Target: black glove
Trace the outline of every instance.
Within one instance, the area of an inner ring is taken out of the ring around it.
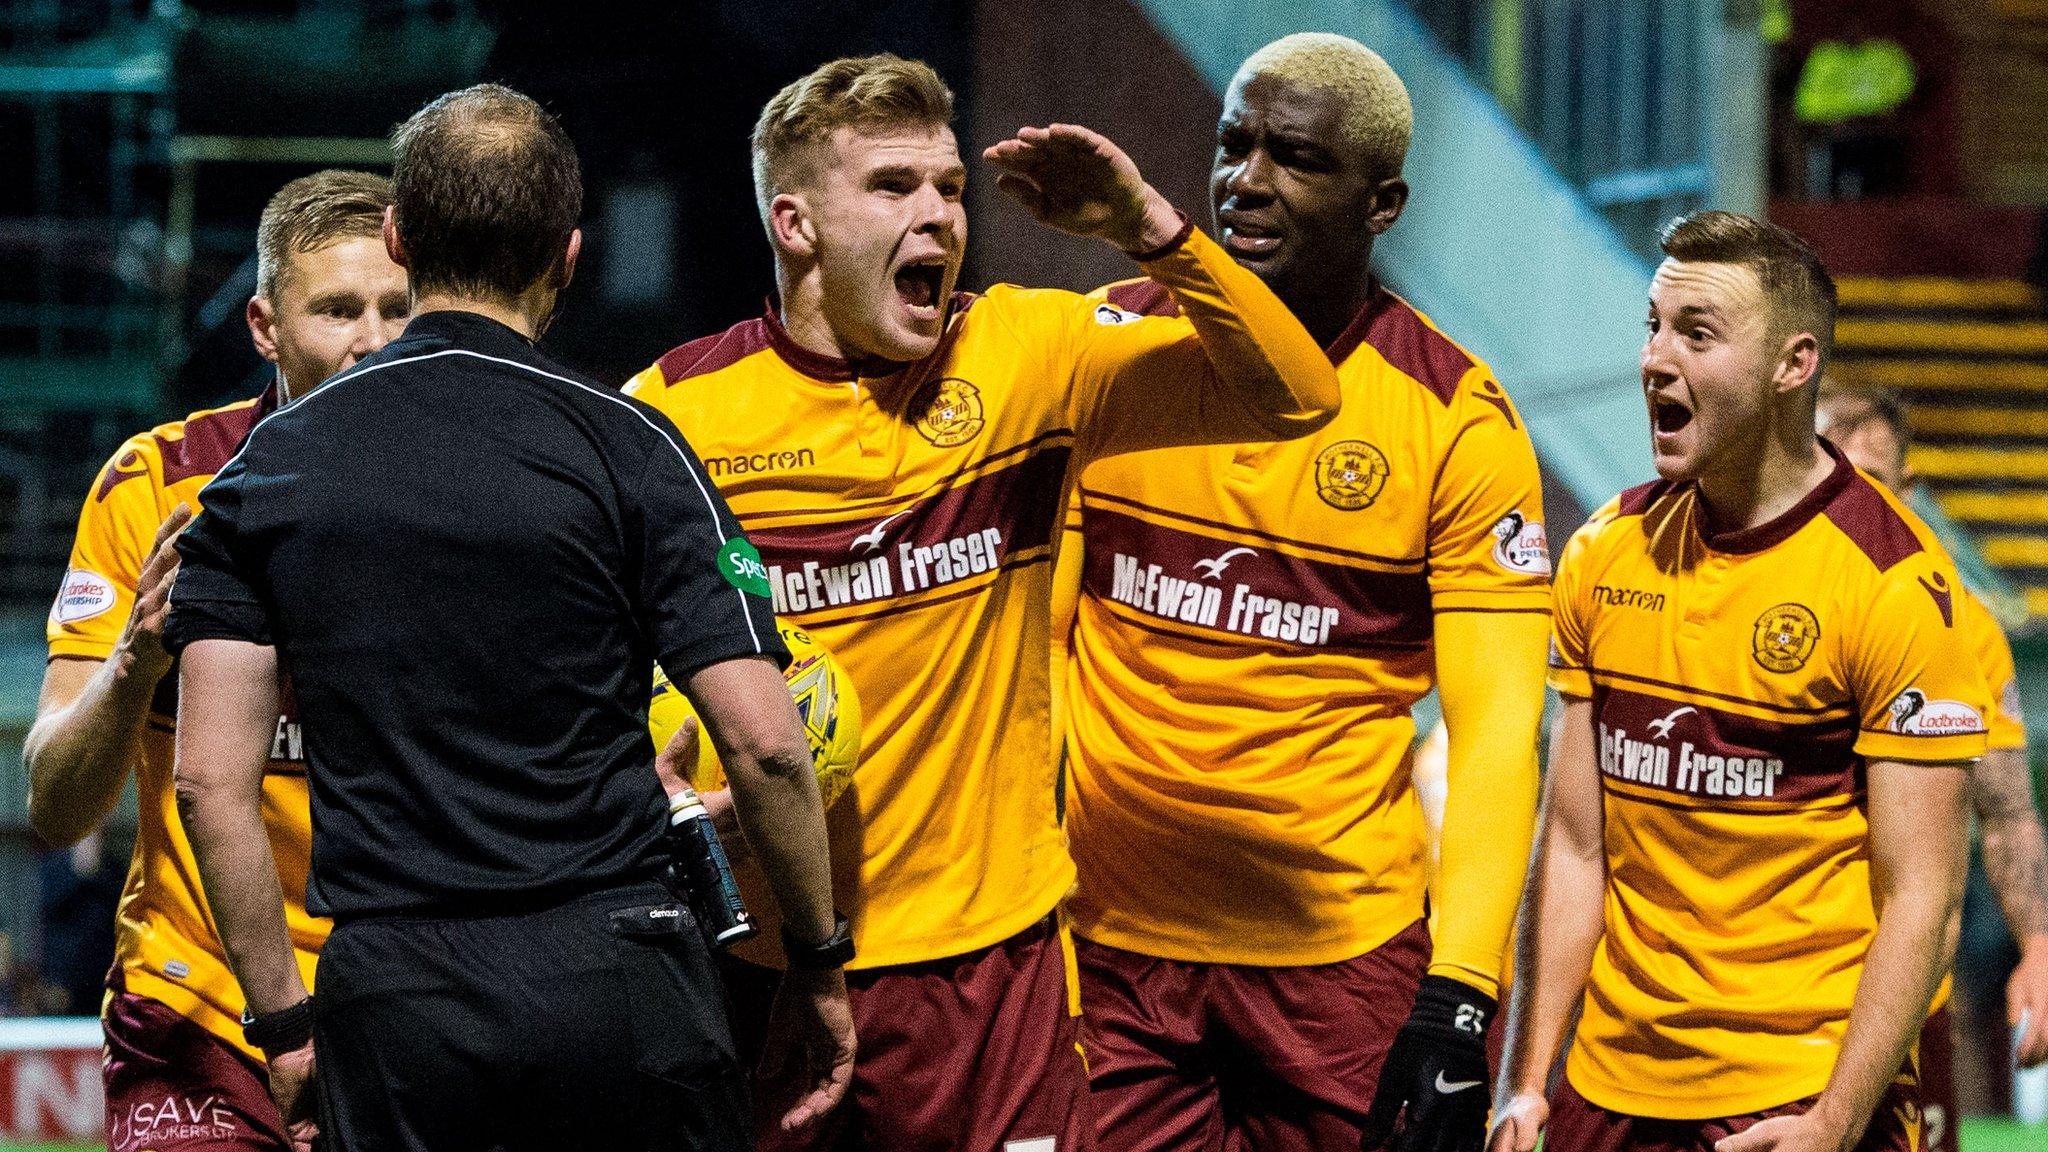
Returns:
[[[1368,1152],[1386,1146],[1390,1152],[1481,1152],[1490,1102],[1484,1030],[1497,1009],[1496,1000],[1457,980],[1437,975],[1424,975],[1411,1015],[1397,1034],[1384,1063],[1370,1110],[1364,1122],[1361,1147]]]

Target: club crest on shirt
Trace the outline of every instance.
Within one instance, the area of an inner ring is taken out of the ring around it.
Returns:
[[[1753,654],[1758,664],[1769,671],[1788,674],[1804,667],[1817,645],[1821,630],[1815,614],[1802,604],[1784,603],[1768,608],[1756,621],[1753,631]]]
[[[1971,734],[1985,731],[1984,719],[1974,708],[1962,702],[1943,699],[1930,699],[1919,688],[1906,688],[1889,705],[1887,726],[1892,732],[1909,735],[1926,736]]]
[[[979,434],[985,422],[978,388],[967,380],[948,376],[938,382],[931,402],[924,415],[915,424],[917,431],[935,446],[943,448],[955,447],[969,442]]]
[[[1127,311],[1105,301],[1097,305],[1092,316],[1097,324],[1107,326],[1119,326],[1136,322],[1144,317],[1139,314]]]
[[[1359,440],[1345,440],[1330,445],[1319,453],[1315,462],[1315,480],[1319,496],[1330,506],[1347,512],[1370,507],[1379,496],[1390,474],[1390,466],[1384,454],[1372,444]]]
[[[1497,565],[1509,571],[1526,575],[1549,576],[1552,572],[1544,525],[1539,521],[1530,521],[1517,509],[1510,512],[1497,521],[1491,530],[1496,542],[1491,554]]]

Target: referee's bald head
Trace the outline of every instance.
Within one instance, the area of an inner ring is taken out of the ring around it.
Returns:
[[[546,278],[554,289],[566,281],[567,251],[583,205],[580,165],[573,145],[555,118],[531,98],[499,84],[481,84],[437,97],[397,128],[394,134],[394,228],[415,292],[497,300],[515,300]]]

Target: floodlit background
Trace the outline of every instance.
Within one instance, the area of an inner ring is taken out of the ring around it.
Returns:
[[[1109,132],[1175,201],[1206,223],[1206,176],[1222,84],[1250,50],[1292,30],[1344,31],[1381,51],[1408,82],[1416,107],[1411,209],[1378,250],[1382,276],[1493,365],[1523,407],[1545,466],[1554,541],[1616,490],[1650,476],[1635,360],[1657,225],[1702,205],[1767,214],[1813,241],[1842,281],[1838,377],[1902,390],[1911,403],[1920,507],[2013,632],[2028,711],[2048,718],[2048,224],[2048,0],[874,0],[691,0],[662,4],[431,0],[14,0],[0,5],[0,856],[0,1017],[94,1015],[133,832],[133,798],[77,850],[48,851],[26,828],[19,754],[45,661],[42,628],[90,479],[121,439],[163,420],[257,392],[268,377],[241,320],[253,284],[255,216],[280,183],[321,166],[386,167],[385,133],[430,95],[487,78],[514,84],[554,109],[580,147],[586,177],[585,257],[548,350],[594,376],[619,382],[673,345],[758,313],[773,282],[747,175],[746,136],[758,108],[781,85],[830,56],[884,50],[926,58],[954,85],[973,184],[967,289],[1002,280],[1082,289],[1129,273],[1112,252],[1040,231],[993,191],[977,152],[1023,123],[1072,120]],[[99,1139],[98,1055],[93,1024],[0,1020],[0,1143]],[[1959,1075],[1965,1112],[1998,1117],[2010,1108],[2002,986],[2016,954],[1979,869],[1973,874],[1958,965]],[[1964,1133],[1971,1150],[2048,1146],[2048,1131],[1978,1121]]]

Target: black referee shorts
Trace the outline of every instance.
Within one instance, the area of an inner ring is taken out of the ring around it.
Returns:
[[[436,920],[385,918],[356,920],[338,925],[319,958],[315,1038],[323,1147],[338,1152],[521,1150],[620,1152],[659,1149],[749,1149],[747,1103],[714,966],[689,912],[658,884],[610,890],[538,913],[494,918]]]

